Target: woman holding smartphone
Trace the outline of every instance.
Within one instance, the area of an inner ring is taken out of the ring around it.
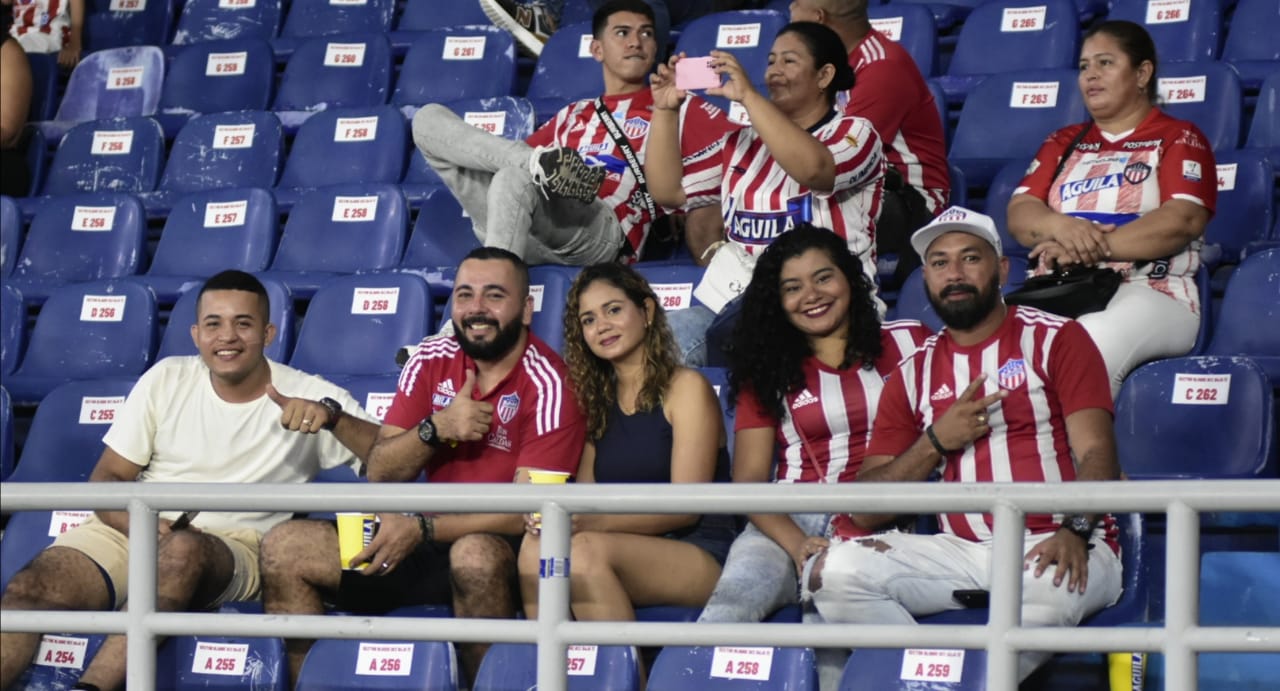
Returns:
[[[720,197],[727,238],[708,252],[729,251],[740,253],[748,265],[781,234],[803,222],[830,229],[843,238],[873,285],[876,273],[874,225],[883,195],[884,161],[880,139],[868,119],[841,114],[836,106],[837,94],[854,86],[854,74],[839,37],[829,28],[813,22],[793,22],[783,27],[774,40],[765,76],[769,97],[758,92],[732,52],[711,51],[711,66],[725,81],[705,92],[741,104],[751,125],[728,135],[720,144],[720,164],[702,174],[683,179],[678,133],[678,110],[687,93],[675,86],[675,69],[684,56],[676,55],[651,78],[655,106],[644,167],[654,201],[665,206],[684,207],[687,198],[709,193]],[[673,315],[672,325],[688,366],[705,364],[704,334],[714,316],[710,309],[695,307]]]

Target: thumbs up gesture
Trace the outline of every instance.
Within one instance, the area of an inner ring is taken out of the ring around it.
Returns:
[[[463,384],[447,407],[431,416],[441,439],[453,441],[475,441],[483,438],[490,428],[493,417],[493,406],[486,402],[476,400],[472,398],[476,383],[476,375],[474,370],[467,370]]]
[[[317,433],[329,423],[329,411],[325,406],[317,402],[301,398],[295,398],[283,395],[271,384],[267,384],[266,394],[281,410],[280,424],[283,428],[308,434]]]

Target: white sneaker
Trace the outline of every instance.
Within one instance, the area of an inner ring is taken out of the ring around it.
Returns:
[[[497,26],[510,32],[522,49],[534,57],[539,57],[545,44],[550,36],[557,28],[557,18],[540,2],[516,2],[512,0],[478,0],[481,8],[489,19]]]

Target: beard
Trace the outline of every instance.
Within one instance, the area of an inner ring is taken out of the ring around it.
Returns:
[[[946,327],[956,330],[967,330],[977,325],[994,310],[1001,295],[998,274],[996,274],[983,291],[970,284],[953,284],[946,286],[936,295],[926,288],[927,298]],[[966,294],[972,296],[967,301],[947,301],[946,298],[956,294]]]
[[[496,361],[509,354],[518,342],[524,327],[518,316],[505,325],[501,325],[495,320],[485,317],[477,316],[465,319],[461,322],[454,321],[455,334],[461,348],[466,355],[477,361]],[[465,326],[486,325],[497,329],[493,339],[487,342],[471,340],[466,336]]]

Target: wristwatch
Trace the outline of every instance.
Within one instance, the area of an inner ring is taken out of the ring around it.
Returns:
[[[1075,514],[1066,517],[1060,527],[1078,536],[1088,544],[1093,534],[1093,522],[1086,516],[1082,514]]]
[[[332,431],[336,425],[340,417],[343,410],[341,404],[332,398],[328,397],[319,399],[318,403],[326,408],[328,416],[327,422],[322,427],[322,429]]]
[[[438,431],[432,420],[430,415],[421,421],[418,426],[418,437],[423,443],[432,448],[439,448],[443,443],[438,435]]]

